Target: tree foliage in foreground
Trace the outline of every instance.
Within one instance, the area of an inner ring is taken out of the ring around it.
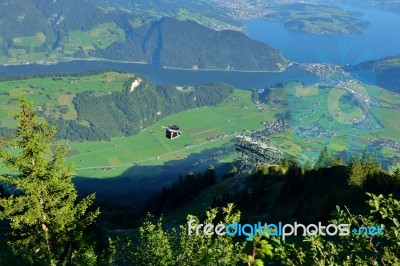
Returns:
[[[94,222],[100,210],[89,211],[94,199],[93,193],[77,203],[77,191],[71,180],[73,176],[73,169],[72,165],[65,166],[66,147],[60,146],[51,153],[51,147],[55,132],[55,127],[50,128],[46,122],[38,121],[37,115],[32,109],[32,105],[21,99],[20,107],[21,111],[15,116],[18,121],[16,138],[10,142],[3,142],[0,151],[0,159],[8,171],[14,175],[0,175],[0,181],[13,193],[9,196],[0,198],[0,220],[7,220],[11,229],[8,244],[15,255],[22,257],[32,264],[57,265],[69,262],[84,262],[85,265],[95,263],[96,257],[91,246],[86,242],[83,233],[86,227]]]
[[[350,224],[352,228],[358,228],[362,226],[381,226],[383,229],[383,236],[375,235],[368,235],[364,232],[360,235],[350,233],[350,236],[323,236],[317,235],[304,237],[302,244],[296,245],[284,242],[280,238],[274,237],[254,237],[253,242],[254,247],[252,255],[243,256],[245,262],[249,265],[264,265],[264,262],[269,264],[290,265],[400,265],[400,224],[398,219],[400,218],[400,201],[396,200],[391,194],[386,196],[367,193],[369,198],[368,203],[371,215],[353,215],[346,207],[342,208],[337,205],[334,219],[329,222],[332,224]],[[272,252],[267,259],[263,259],[264,252],[256,252],[262,244],[267,245]]]
[[[150,215],[140,228],[138,240],[121,241],[115,255],[114,262],[118,265],[243,265],[243,264],[260,266],[265,265],[399,265],[400,261],[400,201],[396,200],[392,195],[386,196],[367,193],[370,215],[356,215],[351,213],[347,207],[342,208],[338,205],[330,224],[348,224],[353,228],[364,226],[383,226],[383,236],[362,234],[358,235],[351,233],[347,236],[291,236],[297,240],[293,243],[289,237],[283,242],[279,236],[265,236],[255,235],[251,242],[245,242],[244,236],[239,240],[226,235],[222,236],[206,236],[201,229],[199,235],[188,235],[188,224],[182,225],[177,229],[166,230],[162,218],[156,221]],[[240,212],[233,213],[233,204],[229,204],[224,210],[224,217],[218,219],[217,209],[212,209],[206,213],[206,218],[201,224],[215,224],[222,223],[226,225],[240,221]],[[189,215],[186,221],[195,220],[194,227],[200,223],[197,217]]]
[[[189,236],[187,224],[180,226],[178,230],[174,229],[168,230],[165,229],[162,218],[155,221],[150,214],[139,230],[139,237],[138,241],[121,241],[117,250],[115,261],[117,265],[220,265],[235,265],[240,263],[240,257],[245,245],[244,243],[239,243],[231,237],[226,235],[217,237],[206,235],[201,229],[197,236],[193,231]],[[215,209],[206,212],[206,218],[201,222],[198,217],[188,214],[187,221],[194,220],[191,226],[196,226],[201,223],[204,224],[219,224],[217,223],[230,224],[240,221],[240,211],[233,212],[233,204],[229,204],[223,210],[222,215]]]
[[[18,264],[49,265],[116,265],[239,265],[245,263],[252,265],[400,265],[400,201],[390,194],[386,196],[367,193],[370,213],[366,215],[353,215],[347,207],[336,207],[334,218],[328,223],[335,224],[350,224],[352,229],[364,226],[382,226],[384,235],[351,234],[347,236],[298,236],[295,240],[283,242],[280,237],[266,236],[255,236],[250,243],[243,239],[227,236],[206,235],[202,229],[197,235],[193,232],[189,235],[188,223],[176,228],[164,225],[162,218],[156,221],[150,215],[139,229],[138,238],[117,242],[111,241],[110,256],[106,255],[98,258],[94,252],[95,240],[88,240],[84,231],[99,215],[99,210],[89,211],[95,195],[88,196],[77,203],[77,192],[72,182],[73,170],[71,165],[65,167],[66,147],[58,147],[51,153],[51,146],[55,132],[55,128],[49,128],[46,122],[39,122],[30,104],[21,100],[21,112],[15,115],[19,122],[15,139],[9,142],[2,141],[0,151],[0,160],[12,175],[0,175],[0,183],[6,185],[4,190],[0,184],[0,220],[6,220],[10,228],[8,244],[14,254],[25,261],[9,260],[13,257],[5,252],[0,240],[0,265]],[[393,175],[382,172],[374,155],[364,151],[362,157],[353,157],[346,167],[325,158],[333,158],[325,149],[321,154],[320,162],[326,174],[336,168],[329,168],[331,163],[348,176],[343,179],[350,187],[363,188],[367,191],[373,191],[372,187],[383,186],[392,186],[396,190],[400,174],[399,168]],[[231,224],[240,221],[240,212],[233,212],[233,204],[228,204],[221,215],[216,208],[206,212],[206,217],[202,224]],[[313,186],[304,186],[308,177],[314,170],[305,170],[293,163],[286,162],[285,175],[291,178],[287,191],[302,185],[306,189]],[[254,188],[247,199],[252,204],[262,201],[268,193],[258,193]],[[195,227],[201,223],[199,218],[189,215],[187,219]],[[262,175],[283,174],[264,167]],[[342,192],[339,188],[329,187]],[[247,242],[249,250],[245,248]]]

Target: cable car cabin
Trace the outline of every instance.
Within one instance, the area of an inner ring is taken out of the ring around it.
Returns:
[[[180,131],[178,126],[176,125],[171,125],[173,126],[169,126],[165,127],[166,131],[166,138],[170,139],[174,139],[179,137],[181,135],[181,131]]]

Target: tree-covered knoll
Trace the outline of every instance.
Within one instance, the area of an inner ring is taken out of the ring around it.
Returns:
[[[58,127],[57,138],[75,140],[107,140],[115,136],[128,135],[132,135],[148,127],[166,116],[192,108],[207,106],[214,106],[220,103],[230,95],[234,90],[231,86],[221,83],[216,83],[180,89],[175,86],[169,85],[154,85],[143,78],[127,81],[125,91],[113,92],[107,95],[97,96],[92,92],[86,92],[80,93],[74,98],[73,102],[78,115],[77,121],[59,119],[51,121]],[[140,80],[140,84],[135,89],[131,91],[132,83]],[[84,120],[87,125],[81,124]]]
[[[393,56],[375,60],[371,60],[347,67],[351,71],[359,72],[361,77],[367,81],[380,86],[388,90],[398,93],[400,92],[400,80],[398,77],[400,74],[400,56]]]

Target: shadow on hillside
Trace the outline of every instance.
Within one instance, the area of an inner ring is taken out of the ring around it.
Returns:
[[[179,175],[183,176],[192,171],[195,173],[202,173],[211,165],[215,166],[217,174],[223,174],[227,172],[227,166],[219,163],[219,159],[225,156],[234,150],[230,144],[223,147],[208,149],[200,153],[195,153],[191,154],[185,159],[168,161],[162,165],[146,166],[135,166],[130,168],[121,175],[111,178],[98,179],[100,178],[75,177],[74,182],[80,194],[85,195],[91,193],[96,192],[96,199],[100,201],[109,201],[134,204],[140,205],[150,196],[164,187],[170,185],[179,178]]]

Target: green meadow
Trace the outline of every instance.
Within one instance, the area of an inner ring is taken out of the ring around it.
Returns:
[[[198,153],[211,148],[219,147],[231,142],[235,134],[240,133],[244,130],[251,130],[261,128],[263,121],[273,120],[273,113],[259,112],[251,99],[251,93],[247,91],[236,90],[233,96],[219,106],[194,109],[182,112],[168,117],[147,128],[135,136],[114,138],[109,142],[99,142],[69,143],[70,159],[74,162],[78,176],[110,177],[123,174],[127,169],[140,165],[162,165],[172,160],[183,160],[193,153]],[[183,134],[179,138],[172,140],[166,138],[164,126],[178,124]],[[223,134],[227,135],[223,140],[222,137],[209,141],[209,137],[216,137]],[[110,167],[114,169],[106,169]]]
[[[278,135],[270,136],[282,146],[290,147],[285,152],[294,156],[303,162],[307,160],[315,161],[322,147],[327,146],[334,152],[341,152],[345,150],[352,152],[361,151],[367,146],[377,153],[378,157],[395,167],[400,160],[399,153],[376,144],[377,141],[383,142],[394,141],[400,144],[400,95],[375,86],[358,84],[353,87],[354,91],[368,97],[370,101],[362,108],[354,103],[350,94],[343,89],[333,88],[318,88],[311,86],[292,83],[282,88],[276,88],[272,90],[270,98],[271,105],[276,110],[286,111],[290,113],[290,119],[291,129]],[[354,125],[354,120],[362,121]]]
[[[275,122],[278,115],[286,114],[286,121],[291,127],[283,132],[277,132],[269,136],[275,146],[281,149],[286,156],[293,156],[303,163],[307,161],[315,162],[322,148],[327,145],[334,152],[361,152],[367,145],[375,152],[388,169],[399,165],[399,153],[390,148],[375,141],[386,143],[391,140],[400,144],[400,124],[399,95],[375,86],[357,85],[352,89],[379,103],[367,105],[367,110],[354,104],[348,92],[338,88],[317,88],[311,85],[304,85],[297,83],[289,83],[283,87],[271,88],[269,95],[260,95],[263,111],[259,110],[253,101],[250,91],[237,90],[222,103],[214,107],[206,107],[189,110],[167,117],[133,136],[122,136],[113,138],[109,141],[85,142],[60,141],[68,146],[68,160],[75,165],[77,176],[93,178],[108,178],[120,176],[142,178],[163,174],[163,167],[176,164],[170,163],[181,161],[192,165],[194,170],[199,165],[208,163],[207,158],[213,158],[220,162],[232,162],[236,157],[234,150],[234,136],[245,130],[263,129],[266,121]],[[9,114],[18,111],[18,98],[22,95],[34,102],[35,107],[47,116],[68,119],[76,119],[76,112],[72,101],[77,92],[92,91],[100,95],[122,90],[127,79],[135,77],[132,73],[105,72],[97,75],[36,78],[0,82],[0,127],[15,127],[15,122]],[[183,134],[179,138],[172,140],[166,138],[164,126],[178,124]],[[350,121],[365,117],[363,124],[356,128]]]
[[[115,91],[119,91],[123,89],[124,82],[129,78],[135,77],[135,74],[128,73],[107,72],[97,75],[76,77],[72,76],[66,77],[55,77],[33,78],[22,80],[13,80],[0,83],[0,93],[2,97],[0,97],[0,120],[2,126],[10,125],[14,126],[15,122],[11,117],[11,113],[18,111],[18,100],[20,96],[25,96],[27,100],[32,101],[37,108],[44,111],[44,115],[56,118],[61,117],[65,119],[76,119],[76,113],[72,101],[75,95],[80,92],[87,91],[95,91],[97,95],[106,94]]]
[[[75,30],[67,32],[60,42],[58,48],[52,51],[43,52],[43,49],[37,49],[44,45],[48,37],[42,32],[38,32],[32,36],[15,36],[12,38],[13,48],[8,49],[8,54],[3,54],[0,51],[0,64],[20,64],[64,59],[73,57],[78,53],[80,58],[88,57],[89,50],[104,49],[113,43],[125,40],[125,33],[123,29],[119,27],[114,23],[101,23],[90,29],[86,30]],[[0,43],[3,41],[0,38]]]
[[[14,37],[13,39],[13,43],[18,46],[19,46],[38,47],[43,44],[46,40],[46,35],[42,32],[38,32],[36,35],[32,36],[24,36]]]
[[[68,32],[68,34],[64,42],[62,51],[66,56],[71,55],[80,50],[86,53],[90,50],[101,49],[105,49],[114,42],[123,41],[125,38],[125,32],[114,23],[103,23],[87,31],[76,30]]]

